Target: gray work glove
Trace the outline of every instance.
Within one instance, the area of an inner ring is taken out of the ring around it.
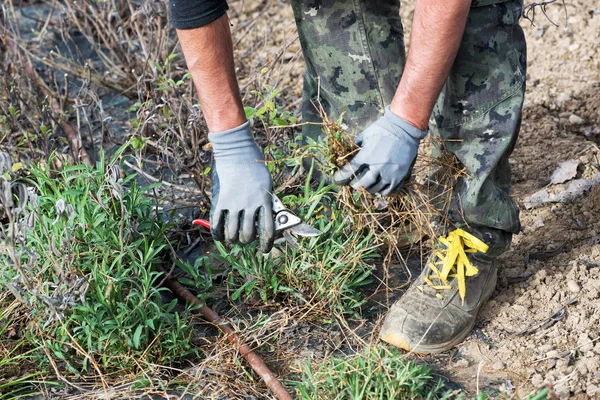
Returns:
[[[349,183],[355,190],[362,187],[371,193],[379,193],[383,195],[388,195],[400,189],[403,182],[407,177],[415,161],[419,144],[422,138],[426,137],[427,131],[423,131],[415,127],[390,111],[388,105],[383,116],[369,126],[356,137],[355,141],[361,148],[357,154],[345,165],[333,175],[333,179],[335,183],[344,185]]]
[[[254,141],[250,128],[249,121],[238,127],[224,132],[209,133],[209,139],[212,143],[214,155],[212,190],[212,204],[210,217],[212,237],[217,241],[227,240],[232,243],[240,242],[245,244],[254,240],[258,231],[262,252],[268,252],[272,248],[274,232],[274,223],[272,209],[272,182],[270,174],[264,161],[264,155]]]

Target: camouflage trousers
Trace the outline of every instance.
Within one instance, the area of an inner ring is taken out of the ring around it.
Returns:
[[[510,169],[508,160],[517,139],[520,126],[525,87],[526,61],[526,46],[523,32],[518,23],[523,0],[473,0],[466,27],[456,59],[430,118],[430,132],[442,147],[456,156],[467,171],[455,185],[450,217],[455,224],[468,226],[509,238],[520,230],[519,211],[510,196]],[[306,65],[303,98],[303,121],[308,122],[321,122],[315,104],[320,104],[326,113],[336,118],[344,112],[344,122],[350,130],[359,132],[377,119],[391,101],[400,80],[406,59],[399,0],[291,0]],[[323,133],[316,124],[304,124],[303,135],[314,139]]]

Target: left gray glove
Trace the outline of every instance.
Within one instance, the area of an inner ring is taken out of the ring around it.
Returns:
[[[333,175],[333,179],[335,183],[344,185],[349,183],[355,190],[362,187],[371,193],[379,193],[383,195],[388,195],[400,189],[403,182],[407,177],[415,161],[419,144],[422,138],[426,137],[427,131],[420,130],[390,111],[388,105],[383,116],[369,126],[356,137],[355,141],[361,148],[357,154],[345,165]]]
[[[264,161],[264,155],[254,141],[250,128],[249,121],[238,127],[224,132],[209,133],[209,139],[213,144],[214,158],[212,189],[212,204],[210,217],[212,236],[217,241],[227,240],[232,243],[240,242],[245,244],[254,240],[258,231],[262,252],[268,252],[272,248],[274,233],[274,225],[272,209],[272,179]]]

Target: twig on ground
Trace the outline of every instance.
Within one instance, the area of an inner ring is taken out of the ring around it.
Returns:
[[[177,281],[169,278],[165,281],[167,287],[173,291],[178,297],[192,304],[200,306],[198,310],[206,319],[220,329],[225,335],[228,341],[237,346],[241,355],[246,359],[256,373],[262,378],[265,383],[273,392],[278,399],[283,400],[293,399],[289,393],[263,361],[247,344],[243,343],[235,333],[232,327],[208,306],[203,305],[201,301]]]
[[[139,168],[128,162],[124,160],[124,164],[133,170],[146,178],[151,181],[161,183],[161,184],[172,188],[178,190],[189,193],[200,195],[205,195],[200,190],[194,189],[174,184],[157,178],[145,172]]]
[[[552,20],[548,15],[546,9],[547,6],[554,3],[559,0],[547,0],[539,3],[535,2],[527,5],[523,8],[522,14],[523,18],[529,20],[532,26],[536,26],[534,24],[536,7],[539,7],[546,18],[550,23],[556,27],[560,26],[555,23]],[[565,14],[565,25],[568,19],[568,14],[565,2],[562,0],[561,1]]]
[[[563,319],[566,315],[566,307],[573,304],[578,302],[578,298],[576,297],[568,300],[565,304],[558,309],[551,315],[545,319],[539,322],[535,322],[529,325],[526,329],[513,333],[514,336],[524,335],[528,335],[536,332],[539,328],[545,329],[549,328],[557,322]]]

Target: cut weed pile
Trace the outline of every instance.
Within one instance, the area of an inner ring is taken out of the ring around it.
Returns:
[[[348,216],[354,229],[372,234],[376,244],[385,247],[385,264],[389,264],[394,256],[403,260],[402,250],[417,244],[426,237],[435,241],[445,223],[454,182],[463,172],[452,154],[438,151],[438,157],[434,158],[420,155],[412,172],[419,180],[412,179],[406,182],[398,192],[388,196],[373,195],[364,190],[355,190],[348,186],[339,187],[335,196],[341,212]],[[336,121],[332,120],[321,107],[323,137],[315,141],[307,138],[308,144],[297,150],[298,157],[313,158],[325,176],[331,176],[351,159],[359,149],[354,140],[354,136],[342,128],[342,116]],[[435,172],[435,178],[428,177]]]

